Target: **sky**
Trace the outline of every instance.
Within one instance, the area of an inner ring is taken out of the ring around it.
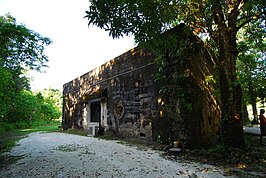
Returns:
[[[20,23],[24,24],[27,28],[39,33],[43,36],[51,39],[54,42],[46,48],[45,53],[48,56],[49,60],[48,64],[49,68],[44,68],[45,73],[30,72],[32,78],[31,85],[32,90],[41,90],[45,88],[50,88],[62,90],[64,84],[80,76],[112,59],[129,50],[135,46],[133,37],[127,37],[113,40],[107,32],[97,27],[88,26],[88,20],[83,17],[86,15],[85,11],[89,9],[89,0],[0,0],[0,16],[9,13]]]

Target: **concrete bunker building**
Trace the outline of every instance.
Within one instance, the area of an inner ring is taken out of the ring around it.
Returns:
[[[219,134],[219,126],[220,112],[218,102],[215,96],[215,87],[211,84],[206,84],[206,77],[214,75],[213,67],[214,63],[207,50],[203,47],[192,57],[186,58],[189,69],[189,73],[188,77],[189,85],[180,87],[189,87],[192,105],[192,111],[188,113],[183,113],[179,109],[179,115],[176,122],[170,122],[166,115],[162,115],[162,96],[159,92],[163,84],[162,82],[155,82],[154,77],[158,70],[158,66],[155,60],[158,56],[154,52],[138,47],[136,47],[91,71],[67,83],[63,87],[63,114],[62,125],[63,129],[73,128],[86,130],[88,134],[93,136],[97,134],[112,132],[124,137],[145,138],[149,140],[155,139],[166,132],[166,137],[169,137],[168,131],[173,125],[178,139],[189,147],[200,147],[203,145],[213,144],[217,141]],[[176,70],[180,70],[179,66],[172,66]],[[201,42],[196,44],[202,46]]]

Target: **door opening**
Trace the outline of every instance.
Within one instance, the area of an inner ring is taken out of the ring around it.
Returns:
[[[98,122],[99,124],[101,117],[101,105],[100,101],[93,101],[95,102],[91,102],[91,110],[90,115],[91,113],[90,118],[90,122]]]

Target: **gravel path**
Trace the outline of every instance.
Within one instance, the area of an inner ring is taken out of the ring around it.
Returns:
[[[213,177],[217,178],[221,177],[225,177],[223,171],[217,168],[207,165],[193,163],[168,160],[160,156],[160,152],[152,150],[141,150],[136,147],[130,146],[112,141],[108,141],[95,138],[59,133],[33,133],[26,138],[19,141],[18,146],[14,147],[8,155],[15,156],[23,156],[23,158],[19,160],[14,164],[1,168],[0,173],[0,177],[54,177],[91,177],[110,178],[114,177],[151,178],[156,178],[179,177],[186,178]]]

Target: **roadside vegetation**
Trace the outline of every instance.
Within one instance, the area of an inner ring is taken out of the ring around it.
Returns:
[[[0,120],[0,134],[4,132],[9,131],[15,129],[25,129],[42,125],[58,120],[62,116],[61,112],[62,102],[61,92],[58,90],[48,89],[44,89],[46,90],[36,92],[32,92],[27,90],[23,90],[17,93],[13,102],[11,106],[6,109],[7,110]]]
[[[0,17],[0,158],[1,162],[5,162],[7,160],[3,158],[3,153],[10,150],[15,145],[17,140],[24,138],[27,134],[38,131],[53,131],[58,130],[62,114],[62,93],[56,89],[45,89],[41,91],[31,91],[30,84],[31,77],[27,73],[34,70],[42,73],[47,66],[48,58],[44,53],[45,48],[53,42],[48,38],[43,36],[36,32],[17,22],[16,19],[9,14],[5,15]]]

